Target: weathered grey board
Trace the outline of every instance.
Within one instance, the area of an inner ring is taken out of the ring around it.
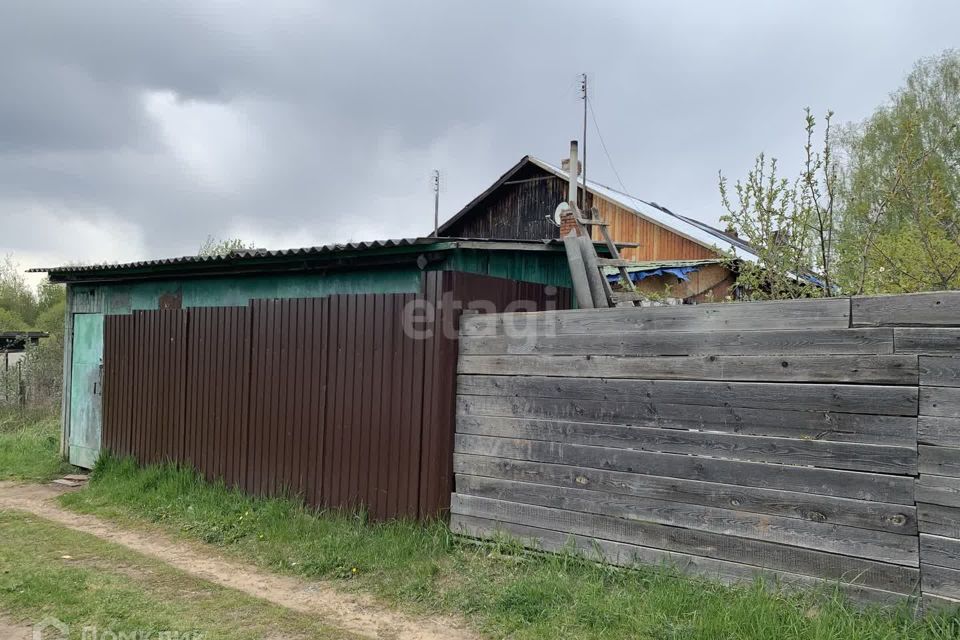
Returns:
[[[457,368],[460,374],[567,376],[598,378],[623,378],[775,382],[807,382],[894,385],[916,385],[918,381],[918,364],[916,356],[906,355],[872,356],[868,355],[752,356],[681,356],[646,357],[587,355],[568,356],[558,355],[463,355]]]
[[[544,551],[567,552],[573,551],[593,560],[630,567],[643,566],[664,566],[688,575],[729,584],[749,583],[759,577],[765,577],[767,585],[796,589],[822,586],[822,581],[817,578],[700,556],[666,551],[632,544],[599,539],[531,526],[457,514],[452,514],[450,527],[454,532],[477,538],[496,538],[504,535],[527,542],[531,546]],[[904,594],[840,582],[836,585],[845,595],[855,601],[874,604],[899,602]],[[919,575],[916,576],[914,590],[919,583]],[[902,568],[905,572],[915,570]]]
[[[953,613],[960,608],[960,599],[952,599],[930,594],[923,594],[921,609],[924,613],[934,613],[942,611],[946,611]]]
[[[833,579],[858,580],[861,584],[901,592],[913,589],[916,568],[826,553],[733,536],[724,536],[706,532],[618,518],[458,494],[452,496],[456,514],[567,532],[571,534],[688,554],[695,554],[715,559],[751,564],[758,567]]]
[[[918,438],[920,442],[926,444],[960,448],[960,419],[928,416],[920,416],[918,420]]]
[[[457,400],[458,415],[528,417],[682,429],[694,429],[758,435],[791,437],[818,440],[912,446],[916,444],[917,419],[911,417],[840,413],[825,411],[817,412],[657,403],[546,398],[522,398],[499,396],[459,396]]]
[[[960,329],[952,328],[919,328],[899,327],[894,329],[895,351],[900,354],[943,355],[951,356],[960,353]]]
[[[869,354],[880,355],[893,353],[893,329],[887,328],[855,329],[759,331],[720,331],[699,333],[687,332],[655,331],[631,333],[550,335],[492,336],[465,336],[460,339],[460,353],[467,355],[529,354],[538,353],[557,355],[595,354],[629,356],[747,355]]]
[[[931,474],[939,476],[946,476],[960,479],[960,449],[923,445],[919,445],[920,474]]]
[[[801,519],[819,523],[828,523],[912,535],[917,533],[916,509],[912,506],[898,505],[772,489],[654,476],[584,467],[495,458],[461,453],[455,455],[454,470],[457,474],[499,478],[571,488],[585,488],[616,494],[628,495]]]
[[[665,453],[658,453],[560,443],[457,434],[455,448],[457,452],[521,460],[589,467],[650,475],[795,491],[899,504],[913,504],[914,482],[910,477],[785,465],[735,461]]]
[[[960,478],[956,478],[928,475],[921,475],[918,479],[916,486],[916,501],[920,502],[955,507],[960,507]]]
[[[960,570],[932,565],[924,565],[922,573],[922,589],[925,594],[937,595],[954,599],[960,599]]]
[[[942,387],[920,387],[920,415],[935,416],[951,418],[960,418],[960,388]]]
[[[589,400],[676,403],[716,406],[731,406],[766,409],[777,409],[913,416],[917,415],[917,388],[901,386],[843,385],[659,380],[634,380],[537,376],[515,376],[459,375],[458,380],[458,395],[515,396],[529,398],[560,398]],[[956,392],[956,405],[951,407],[960,417],[960,388]]]
[[[920,555],[921,563],[956,569],[960,569],[960,540],[951,538],[920,534]]]
[[[960,357],[930,356],[919,356],[920,384],[927,386],[937,386],[960,387]]]
[[[461,416],[457,419],[457,431],[463,434],[550,441],[657,452],[702,455],[725,459],[813,466],[817,467],[915,475],[917,471],[917,454],[915,448],[742,435],[720,434],[710,432],[520,418]]]
[[[917,502],[919,528],[922,533],[954,538],[960,538],[960,508],[956,507]]]
[[[863,558],[882,558],[891,563],[917,567],[919,560],[914,536],[889,533],[783,517],[630,496],[607,494],[590,490],[562,488],[547,485],[473,476],[458,476],[456,485],[458,495],[471,496],[544,507],[563,511],[593,514],[638,522],[678,527],[725,536],[734,536],[790,546]]]
[[[573,311],[473,316],[462,323],[458,384],[453,527],[473,535],[490,536],[500,529],[536,538],[548,548],[561,549],[569,539],[582,551],[610,553],[651,564],[680,557],[696,574],[708,568],[726,581],[764,570],[786,580],[854,580],[869,598],[911,593],[922,572],[925,604],[960,604],[960,291],[916,295],[781,303]],[[853,577],[855,563],[866,563],[863,577]]]
[[[676,331],[699,332],[730,330],[787,330],[846,328],[850,326],[850,300],[839,299],[781,301],[749,304],[749,313],[745,313],[744,305],[722,304],[636,308],[627,308],[472,315],[461,323],[462,335],[496,335],[511,331],[518,331],[565,334],[574,333],[617,333],[633,331]]]
[[[888,296],[856,297],[852,298],[852,326],[904,325],[922,325],[943,326],[960,325],[960,292],[936,292]]]

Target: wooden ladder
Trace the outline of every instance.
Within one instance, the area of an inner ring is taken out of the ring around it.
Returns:
[[[575,295],[579,304],[587,308],[612,307],[623,305],[640,305],[643,299],[629,276],[627,268],[635,264],[622,259],[617,246],[611,237],[608,228],[609,224],[600,218],[595,208],[591,207],[583,218],[578,207],[578,143],[573,139],[570,143],[570,155],[568,169],[568,196],[565,204],[558,206],[557,210],[560,214],[564,209],[573,216],[576,226],[576,235],[573,231],[563,239],[567,255]],[[598,226],[612,258],[598,258],[591,231],[593,226]],[[603,271],[603,267],[617,267],[626,292],[614,292]],[[588,188],[585,181],[583,187],[585,209]]]
[[[626,267],[635,266],[635,262],[623,259],[616,244],[613,240],[608,229],[609,223],[601,219],[595,208],[591,208],[588,219],[581,217],[580,212],[577,208],[572,208],[572,213],[579,236],[586,237],[589,241],[584,246],[589,248],[585,257],[585,269],[598,269],[609,308],[620,305],[639,306],[643,299],[629,275]],[[599,227],[601,234],[612,258],[601,258],[597,255],[592,236],[592,226]],[[603,267],[617,267],[625,292],[614,292],[603,271]]]

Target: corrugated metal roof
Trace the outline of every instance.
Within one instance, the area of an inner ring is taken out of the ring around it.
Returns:
[[[352,251],[367,251],[412,246],[458,243],[468,243],[495,248],[510,248],[518,250],[541,248],[546,244],[557,244],[552,240],[546,240],[541,243],[517,240],[492,240],[486,239],[421,237],[331,244],[320,246],[275,250],[259,249],[248,249],[233,251],[227,254],[208,256],[186,256],[121,263],[107,263],[91,265],[72,265],[31,268],[27,272],[40,272],[64,274],[95,271],[99,272],[165,266],[208,264],[232,264],[260,259],[306,257]],[[498,247],[494,245],[510,245],[505,247]]]
[[[673,212],[657,203],[643,200],[588,179],[587,184],[588,190],[617,204],[639,216],[647,219],[654,223],[667,228],[693,241],[708,247],[716,247],[724,252],[753,261],[759,261],[759,257],[747,243],[707,224]],[[528,159],[535,164],[565,180],[569,180],[568,173],[562,169],[532,156]]]

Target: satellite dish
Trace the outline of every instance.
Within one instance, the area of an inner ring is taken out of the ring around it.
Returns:
[[[567,213],[571,213],[572,209],[568,202],[561,202],[556,209],[553,218],[554,224],[559,227],[561,223],[562,216]]]

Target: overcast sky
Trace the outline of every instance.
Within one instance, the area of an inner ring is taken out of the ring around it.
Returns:
[[[431,169],[444,173],[440,217],[450,216],[527,153],[557,163],[581,128],[577,74],[588,72],[600,130],[627,191],[710,223],[718,219],[717,170],[741,177],[759,150],[779,157],[787,170],[799,167],[804,107],[836,111],[838,121],[862,120],[898,86],[916,59],[959,45],[960,1],[770,2],[505,2],[324,2],[320,1],[178,2],[4,0],[0,11],[0,255],[11,254],[24,267],[77,262],[119,261],[195,253],[206,236],[237,237],[271,248],[424,235],[432,228]],[[616,188],[619,184],[591,126],[588,135],[588,175]]]

